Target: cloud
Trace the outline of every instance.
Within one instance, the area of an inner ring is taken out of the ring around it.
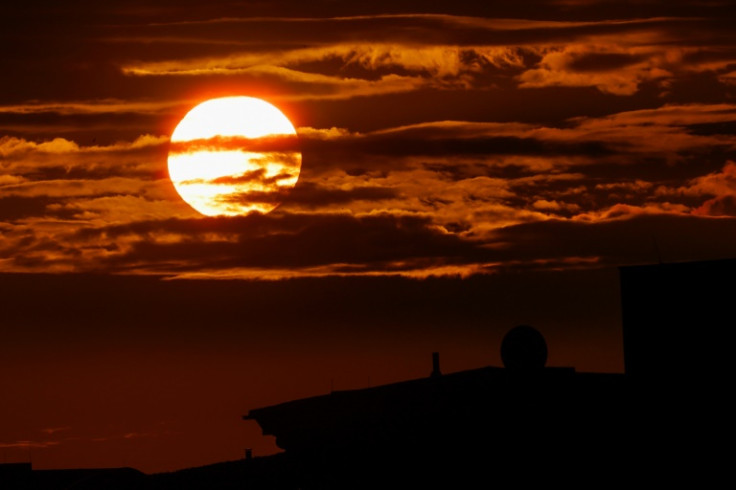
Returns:
[[[187,104],[187,101],[142,101],[111,99],[97,99],[99,100],[75,101],[60,101],[56,102],[40,101],[18,104],[0,105],[0,114],[12,114],[27,115],[52,113],[62,115],[71,115],[120,114],[130,113],[143,114],[151,114],[155,115],[165,113]]]
[[[550,167],[555,160],[569,164],[581,156],[586,161],[616,153],[606,148],[605,142],[587,140],[577,132],[569,131],[554,132],[538,126],[515,123],[480,123],[461,121],[439,121],[386,129],[367,133],[355,133],[334,131],[330,137],[323,134],[307,133],[302,140],[302,147],[305,157],[304,172],[312,172],[339,167],[352,172],[361,169],[400,169],[418,162],[429,165],[435,164],[440,165],[452,157],[453,164],[445,168],[449,168],[465,163],[472,157],[473,162],[494,159],[497,166],[514,166]]]
[[[250,216],[234,221],[202,220],[176,193],[165,172],[168,138],[149,134],[105,145],[83,145],[69,137],[37,141],[15,137],[1,138],[0,216],[4,220],[0,240],[0,259],[4,271],[86,271],[118,273],[206,274],[281,277],[334,274],[397,274],[421,277],[426,274],[487,272],[500,264],[540,260],[546,263],[598,263],[601,257],[576,251],[564,256],[526,258],[505,252],[506,242],[497,238],[518,226],[549,221],[595,224],[651,216],[724,215],[732,210],[731,168],[722,162],[736,157],[736,140],[728,128],[736,122],[734,104],[676,104],[549,123],[494,122],[439,120],[361,131],[345,127],[299,127],[299,147],[303,153],[302,174],[293,191],[247,192],[227,197],[233,201],[281,203],[277,213],[266,217]],[[283,175],[268,177],[261,171],[216,179],[215,184],[278,181]],[[196,141],[200,147],[227,145],[241,147],[243,140]],[[329,236],[335,246],[319,248],[317,242]],[[364,254],[348,251],[369,242]],[[259,143],[277,146],[278,140]]]
[[[729,104],[691,104],[689,105],[665,105],[658,108],[623,112],[597,118],[576,118],[574,127],[566,129],[540,128],[534,136],[552,141],[586,141],[603,145],[609,152],[632,156],[639,155],[643,158],[648,156],[659,155],[673,162],[687,158],[694,158],[717,148],[728,151],[736,147],[736,139],[733,134],[711,133],[696,131],[698,125],[732,121],[736,120],[736,106]]]
[[[43,153],[70,153],[77,152],[81,149],[75,142],[67,140],[63,138],[56,138],[50,141],[46,141],[41,143],[37,143],[19,138],[4,136],[0,139],[0,156],[6,158],[19,153],[26,153],[30,151],[37,151]]]
[[[112,177],[104,179],[88,180],[57,180],[33,182],[25,182],[1,187],[5,197],[51,197],[67,199],[78,197],[112,194],[122,194],[148,196],[152,198],[166,196],[166,192],[161,188],[169,183],[150,182],[120,177]]]
[[[501,261],[558,260],[562,258],[583,258],[594,259],[598,265],[617,265],[666,261],[701,260],[733,257],[732,249],[736,244],[736,221],[731,218],[704,218],[683,214],[674,214],[670,212],[639,209],[620,209],[606,218],[593,221],[575,220],[548,220],[521,224],[498,230],[494,239],[504,245],[497,258]],[[539,247],[538,243],[544,243],[544,247]]]
[[[289,88],[284,93],[270,98],[277,100],[341,100],[353,98],[410,92],[423,88],[461,88],[467,85],[464,80],[437,80],[417,75],[403,75],[391,73],[372,79],[307,72],[282,66],[264,65],[245,65],[233,60],[228,60],[224,65],[215,61],[186,63],[184,67],[180,62],[167,63],[163,66],[148,66],[124,69],[126,74],[140,76],[225,76],[230,75],[247,76],[252,82],[272,84],[276,86],[284,85]]]
[[[706,201],[698,208],[693,211],[693,214],[709,216],[736,216],[736,194],[729,194],[727,195],[719,196]]]
[[[692,179],[688,184],[677,188],[661,188],[657,191],[663,195],[681,195],[702,197],[712,196],[691,212],[696,215],[711,216],[736,216],[736,162],[728,161],[720,171],[715,172]]]
[[[92,196],[57,202],[52,202],[45,205],[45,211],[39,215],[60,219],[75,220],[75,224],[70,223],[68,227],[93,224],[100,225],[115,223],[135,222],[142,220],[163,220],[175,217],[182,218],[192,218],[200,215],[178,199],[158,199],[153,196],[132,195],[112,195]]]
[[[534,45],[588,40],[597,36],[621,36],[627,33],[639,34],[643,32],[669,30],[675,32],[687,26],[693,27],[703,24],[703,18],[672,17],[614,18],[610,20],[585,20],[571,21],[569,15],[555,16],[549,18],[529,19],[528,10],[515,17],[499,16],[499,11],[495,9],[496,18],[489,15],[483,16],[409,13],[365,15],[297,17],[274,16],[222,17],[204,20],[149,24],[133,29],[129,27],[113,38],[115,42],[148,43],[180,43],[185,42],[220,45],[228,42],[254,46],[293,45],[328,45],[368,39],[381,39],[388,43],[414,45],[450,45],[463,46]]]
[[[183,141],[176,141],[169,144],[169,154],[191,153],[199,151],[218,151],[237,150],[266,153],[269,152],[277,152],[282,153],[299,150],[299,142],[296,135],[272,135],[254,138],[249,138],[241,136],[215,136],[210,138],[198,139],[194,139]]]
[[[0,448],[5,449],[43,449],[59,445],[60,443],[57,441],[16,441],[9,443],[4,443],[0,442]]]
[[[283,51],[247,52],[215,58],[189,59],[143,63],[123,67],[123,73],[138,76],[154,76],[228,74],[268,72],[279,73],[298,79],[319,81],[339,79],[339,77],[319,77],[320,73],[311,71],[320,67],[315,66],[309,71],[301,71],[300,67],[320,62],[339,62],[338,71],[343,71],[351,67],[359,67],[369,71],[376,71],[385,68],[400,69],[412,74],[426,74],[435,77],[455,77],[464,72],[480,71],[484,65],[499,67],[523,67],[524,61],[519,48],[480,46],[432,45],[428,46],[381,43],[347,43],[328,46],[320,46]]]
[[[718,43],[729,33],[722,25],[700,17],[659,17],[598,21],[562,21],[488,18],[464,16],[400,14],[325,18],[238,18],[212,19],[205,22],[155,26],[164,41],[174,35],[194,40],[232,39],[237,31],[246,46],[227,49],[220,47],[207,56],[180,57],[172,51],[169,59],[126,62],[120,69],[128,76],[245,76],[287,83],[279,97],[289,99],[341,99],[422,90],[493,89],[497,81],[515,79],[522,88],[555,87],[594,87],[607,94],[634,95],[644,83],[659,83],[663,91],[674,78],[688,72],[713,72],[717,75],[736,61],[736,53],[725,53]],[[692,38],[681,33],[695,31],[715,46],[703,42],[693,45]],[[288,41],[272,37],[285,26],[289,29]],[[156,39],[150,32],[144,37],[147,43]]]
[[[685,215],[689,213],[690,208],[682,204],[673,203],[664,201],[666,202],[648,203],[641,205],[633,205],[620,203],[607,208],[580,213],[573,218],[576,221],[594,222],[615,219],[628,218],[641,215]]]
[[[13,185],[21,183],[26,181],[25,177],[13,175],[4,174],[0,176],[0,187],[7,185]]]
[[[360,97],[402,93],[421,90],[454,90],[474,87],[481,89],[490,88],[485,78],[490,74],[512,71],[518,72],[525,67],[526,58],[535,54],[536,49],[499,46],[478,46],[399,44],[383,42],[349,42],[329,45],[320,44],[306,48],[258,51],[254,50],[202,58],[130,63],[121,68],[123,74],[136,77],[197,77],[230,76],[282,87],[275,98],[283,100],[341,100]]]
[[[736,105],[727,103],[709,104],[689,103],[691,104],[667,104],[654,108],[620,112],[598,118],[582,118],[576,119],[584,126],[591,129],[604,128],[610,126],[635,126],[641,129],[652,125],[661,126],[683,126],[732,121],[736,118]]]
[[[621,48],[614,45],[595,46],[587,45],[573,45],[548,51],[539,63],[539,67],[526,71],[518,76],[521,88],[535,88],[548,86],[595,87],[603,92],[621,96],[635,94],[643,82],[664,80],[674,76],[666,67],[661,52],[654,51],[650,48]]]
[[[173,219],[157,218],[113,225],[88,226],[76,230],[62,226],[45,230],[39,223],[32,223],[30,228],[15,227],[0,243],[0,254],[9,270],[40,270],[155,273],[184,277],[255,277],[277,279],[288,277],[336,275],[401,275],[413,277],[448,274],[461,275],[492,272],[496,267],[554,267],[564,264],[582,266],[644,262],[650,254],[651,234],[663,233],[673,243],[672,258],[717,258],[736,238],[727,234],[732,221],[692,216],[687,206],[667,202],[649,203],[641,206],[620,204],[594,211],[579,209],[580,204],[548,199],[529,200],[528,209],[501,204],[498,197],[477,200],[479,206],[453,205],[453,197],[439,204],[436,214],[399,214],[404,211],[370,213],[377,203],[392,203],[397,196],[379,189],[355,189],[339,193],[313,186],[295,199],[305,201],[304,212],[285,212],[230,218]],[[316,212],[324,206],[354,204],[366,199],[365,214]],[[678,234],[691,232],[700,239],[683,240]],[[109,206],[123,213],[130,212],[116,201]],[[707,244],[707,237],[720,236],[718,244]],[[570,215],[570,219],[551,218],[550,213]],[[425,210],[435,205],[431,202],[424,202]],[[463,208],[473,216],[458,214]]]
[[[732,72],[725,73],[721,75],[719,75],[718,80],[727,85],[736,85],[736,71],[730,71]]]
[[[687,192],[693,192],[699,194],[709,194],[718,196],[736,193],[736,162],[732,161],[728,161],[721,171],[709,174],[692,180],[689,187],[687,188]]]
[[[586,169],[584,173],[607,172],[606,178],[622,173],[626,165],[638,167],[627,172],[633,176],[646,165],[650,172],[666,173],[666,165],[717,158],[719,154],[728,154],[736,149],[736,138],[732,132],[723,130],[722,125],[736,123],[736,111],[731,104],[693,104],[689,105],[664,105],[659,108],[615,113],[607,116],[574,118],[559,126],[512,123],[455,121],[440,121],[402,126],[363,133],[334,128],[327,130],[300,128],[304,161],[303,172],[306,178],[317,178],[318,174],[340,168],[352,175],[402,170],[421,167],[455,179],[462,179],[473,176],[512,176],[514,171],[544,173]],[[655,158],[663,161],[661,168],[651,166]]]
[[[359,201],[365,201],[368,206],[376,206],[379,201],[400,199],[401,197],[397,189],[385,186],[377,186],[359,185],[347,188],[343,187],[338,188],[322,185],[312,182],[304,182],[299,184],[293,189],[289,188],[279,189],[272,191],[257,191],[234,193],[224,198],[229,203],[241,203],[245,204],[253,202],[279,204],[292,209],[307,210],[315,209],[326,210],[330,206],[338,206],[343,207],[349,205],[355,210],[355,204]]]
[[[542,211],[548,211],[557,212],[566,211],[570,213],[574,213],[579,212],[581,208],[578,204],[562,202],[557,200],[538,199],[532,203],[532,208]]]
[[[8,136],[0,137],[0,157],[7,158],[32,152],[56,154],[66,154],[86,152],[91,153],[117,152],[143,149],[162,145],[168,142],[168,137],[146,134],[138,137],[133,141],[128,142],[122,141],[108,145],[101,145],[81,146],[76,142],[63,138],[55,138],[48,141],[36,142],[21,138]]]
[[[169,216],[183,214],[170,204],[179,199],[165,174],[166,136],[142,135],[131,141],[122,141],[107,145],[82,146],[71,140],[60,138],[39,142],[13,137],[0,137],[0,191],[0,217],[13,221],[45,217],[52,219],[100,219],[104,217],[129,220],[140,219],[141,214],[161,216],[155,209],[161,209],[163,203],[168,202]],[[127,217],[121,213],[101,213],[101,208],[91,215],[90,202],[116,201],[122,205],[123,196],[133,196],[138,205],[135,211],[126,205]]]
[[[404,269],[413,269],[412,264],[439,266],[456,263],[466,263],[471,255],[484,252],[472,244],[432,224],[428,218],[402,216],[380,215],[357,217],[344,214],[272,215],[257,215],[235,218],[148,221],[116,226],[83,229],[67,234],[62,241],[44,243],[35,237],[34,245],[24,244],[17,250],[0,249],[0,256],[8,254],[16,267],[107,272],[120,272],[131,270],[166,273],[243,268],[277,271],[287,269],[295,271],[319,267],[331,267],[340,264],[351,265],[365,271],[378,271],[396,268],[398,263],[405,263]]]
[[[42,429],[41,432],[46,433],[44,434],[52,435],[61,432],[63,432],[71,430],[71,427],[65,426],[63,427],[54,427]]]
[[[383,215],[356,217],[345,215],[307,215],[253,216],[238,218],[151,222],[83,231],[69,239],[93,241],[110,240],[122,245],[94,264],[90,270],[122,271],[131,269],[193,277],[203,275],[277,278],[318,275],[404,275],[418,277],[444,272],[455,274],[491,272],[497,267],[540,267],[567,262],[580,265],[640,263],[653,260],[652,236],[656,236],[664,253],[672,260],[724,257],[736,242],[733,220],[706,218],[675,214],[665,206],[659,209],[619,208],[595,219],[539,220],[499,228],[482,239],[473,239],[439,228],[426,218]],[[682,239],[684,231],[693,239]]]

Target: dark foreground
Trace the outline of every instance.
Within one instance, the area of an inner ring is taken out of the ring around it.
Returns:
[[[531,327],[521,326],[509,331],[502,344],[501,354],[505,367],[488,367],[448,374],[441,373],[437,354],[427,377],[384,386],[333,393],[251,410],[244,418],[256,420],[266,434],[272,434],[284,453],[149,476],[130,468],[87,470],[33,470],[30,465],[0,465],[0,488],[10,490],[102,489],[107,490],[330,489],[339,490],[436,488],[440,489],[503,488],[551,485],[579,488],[596,488],[640,483],[644,486],[710,487],[722,479],[725,468],[730,468],[730,442],[733,351],[729,335],[734,326],[732,306],[735,293],[736,260],[701,263],[663,265],[625,268],[621,270],[626,374],[577,373],[574,368],[546,367],[547,347],[543,337]]]

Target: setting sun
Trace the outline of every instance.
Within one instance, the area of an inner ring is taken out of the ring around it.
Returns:
[[[282,198],[297,182],[301,164],[301,155],[296,146],[297,140],[295,127],[275,106],[256,98],[240,96],[208,100],[196,106],[181,120],[172,134],[168,160],[169,175],[178,193],[189,205],[202,214],[210,216],[223,215],[241,215],[253,212],[268,213],[280,204]]]
[[[0,25],[4,45],[0,124],[0,489],[155,490],[444,488],[612,482],[700,483],[723,467],[719,446],[699,435],[724,432],[731,415],[720,400],[732,378],[728,340],[736,267],[736,0],[550,0],[481,2],[192,1],[136,0],[123,2],[4,1]]]

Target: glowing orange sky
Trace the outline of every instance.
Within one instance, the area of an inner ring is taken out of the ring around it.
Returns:
[[[26,460],[30,448],[37,467],[134,466],[151,472],[238,458],[249,444],[260,454],[274,448],[238,418],[252,407],[322,393],[335,375],[339,386],[356,387],[424,375],[430,351],[441,350],[450,370],[497,362],[497,341],[514,324],[531,323],[549,338],[553,365],[573,364],[580,369],[617,371],[622,367],[616,266],[733,257],[736,242],[736,12],[728,2],[556,1],[447,2],[440,7],[412,1],[359,3],[343,2],[152,2],[125,2],[7,5],[0,21],[0,37],[6,45],[0,94],[0,271],[1,299],[0,393],[4,393],[0,448],[9,460]],[[203,217],[181,199],[170,179],[166,158],[215,146],[224,154],[244,145],[278,167],[212,175],[216,184],[236,190],[229,202],[259,202],[272,213]],[[203,100],[238,95],[257,97],[276,105],[292,123],[298,138],[231,133],[195,134],[185,142],[170,137],[185,114]],[[235,188],[243,182],[294,182],[301,163],[295,188]]]

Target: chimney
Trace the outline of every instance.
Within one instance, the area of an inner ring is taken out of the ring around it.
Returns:
[[[433,352],[432,355],[432,363],[433,367],[432,370],[431,377],[436,377],[441,376],[440,366],[439,353],[437,352]]]

